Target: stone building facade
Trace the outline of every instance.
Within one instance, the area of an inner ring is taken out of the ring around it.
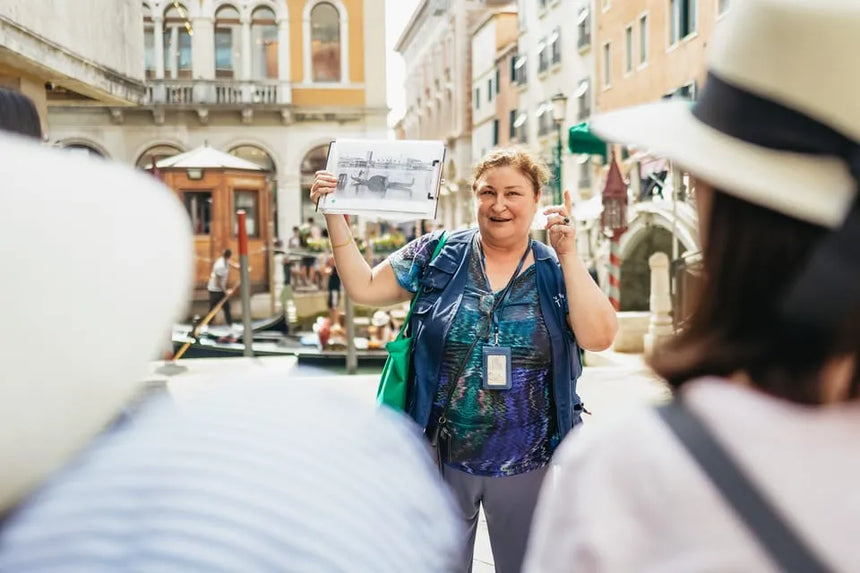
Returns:
[[[395,128],[407,139],[436,139],[445,141],[447,145],[445,180],[441,193],[437,221],[450,230],[469,225],[474,217],[471,198],[472,134],[472,107],[471,32],[479,20],[487,13],[488,6],[476,0],[421,0],[396,45],[396,49],[404,58],[407,74],[405,85],[406,99],[406,113]]]
[[[97,105],[128,106],[142,103],[145,96],[144,84],[142,6],[138,0],[114,0],[106,11],[103,0],[3,0],[0,4],[0,86],[22,92],[34,101],[47,131],[48,107],[56,105],[84,106]]]
[[[335,137],[387,138],[386,65],[384,38],[384,0],[188,0],[182,2],[151,0],[136,4],[135,22],[129,43],[136,45],[137,71],[146,89],[137,105],[50,106],[50,139],[59,146],[70,147],[144,168],[155,158],[173,155],[205,144],[261,164],[269,171],[279,236],[288,237],[291,228],[309,217],[317,217],[307,195],[313,172],[324,167],[328,142]]]

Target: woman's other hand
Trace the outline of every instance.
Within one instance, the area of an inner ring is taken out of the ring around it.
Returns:
[[[316,205],[323,196],[332,192],[336,189],[337,183],[337,178],[330,172],[322,170],[316,172],[310,190],[310,201]]]
[[[571,200],[569,190],[565,190],[563,195],[564,201],[564,205],[560,206],[553,206],[544,210],[544,214],[547,218],[546,230],[547,229],[550,242],[559,257],[577,253],[576,244],[576,231],[575,226],[570,217],[571,211]]]

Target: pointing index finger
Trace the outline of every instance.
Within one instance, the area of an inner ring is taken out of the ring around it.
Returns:
[[[565,209],[568,216],[572,213],[571,198],[570,191],[567,189],[565,189],[563,194],[564,204]]]

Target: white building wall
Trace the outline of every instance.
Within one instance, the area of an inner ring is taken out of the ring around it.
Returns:
[[[61,46],[66,50],[94,64],[135,80],[142,80],[144,73],[142,13],[142,3],[137,0],[1,0],[0,5],[0,18],[14,22],[52,44]],[[23,54],[35,61],[44,63],[44,53]],[[69,67],[69,73],[78,73]],[[20,44],[18,48],[29,49]]]
[[[472,150],[472,111],[471,30],[481,15],[486,13],[486,7],[472,0],[449,0],[447,10],[433,8],[440,3],[424,0],[418,6],[409,25],[398,43],[397,49],[403,55],[408,75],[406,79],[407,109],[402,124],[407,139],[435,139],[445,141],[447,146],[446,186],[443,190],[437,221],[451,229],[468,225],[472,222],[471,199],[471,168],[474,160]],[[494,47],[488,55],[494,55]]]
[[[495,95],[495,65],[497,25],[494,19],[490,19],[477,31],[472,40],[472,90],[473,104],[472,110],[473,116],[473,126],[478,126],[494,118],[496,114]],[[493,86],[491,92],[488,82],[492,82]]]
[[[495,18],[489,18],[474,33],[472,37],[472,96],[473,100],[472,115],[472,162],[474,163],[494,147],[493,137],[497,108],[496,101],[495,68],[497,25]]]
[[[495,147],[493,140],[494,126],[493,117],[474,128],[472,135],[472,154],[476,162]]]
[[[575,191],[579,186],[580,167],[577,156],[572,156],[567,150],[567,130],[579,122],[576,92],[580,79],[593,77],[593,49],[583,54],[577,48],[577,16],[581,7],[590,4],[589,0],[549,0],[542,9],[540,0],[519,0],[520,20],[519,54],[527,54],[528,80],[520,95],[520,110],[528,112],[528,146],[548,161],[553,161],[557,142],[557,135],[555,127],[543,136],[539,136],[539,119],[537,114],[543,102],[549,102],[554,94],[561,93],[567,96],[567,107],[562,127],[562,187]],[[561,62],[555,65],[551,63],[545,72],[539,72],[539,44],[549,39],[557,29],[561,50]]]

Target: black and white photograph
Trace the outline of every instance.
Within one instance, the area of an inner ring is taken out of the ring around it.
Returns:
[[[319,207],[322,212],[364,215],[387,219],[430,218],[435,217],[446,148],[442,141],[427,141],[349,140],[339,139],[332,142],[329,149],[326,168],[338,178],[337,189],[324,197]]]

